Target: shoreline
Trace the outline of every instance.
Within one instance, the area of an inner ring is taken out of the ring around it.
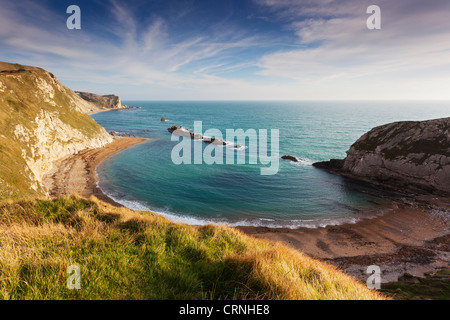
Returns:
[[[103,112],[112,111],[119,111],[133,109],[137,107],[131,107],[127,106],[122,108],[117,108],[101,109],[87,112],[86,114],[91,115]]]
[[[75,195],[76,194],[88,200],[92,195],[103,201],[118,207],[123,207],[123,206],[104,194],[97,184],[98,180],[96,173],[96,169],[104,160],[117,153],[128,148],[150,140],[149,138],[126,137],[116,137],[114,141],[102,148],[94,149],[85,149],[77,154],[66,157],[54,163],[53,169],[43,177],[43,183],[52,198]]]
[[[339,225],[314,228],[279,229],[260,227],[236,227],[241,231],[253,237],[279,242],[298,250],[309,256],[337,266],[343,271],[365,282],[369,276],[366,272],[368,266],[373,265],[379,266],[382,272],[381,279],[382,283],[395,282],[406,273],[422,278],[426,272],[432,272],[442,269],[450,269],[450,218],[448,212],[441,214],[430,209],[417,207],[407,204],[393,205],[393,209],[372,218],[364,218],[354,223],[346,223]]]
[[[393,202],[390,209],[379,215],[371,218],[363,218],[354,223],[347,223],[314,228],[302,227],[294,229],[247,226],[232,227],[253,237],[282,243],[312,257],[337,266],[343,271],[363,281],[367,279],[366,268],[371,265],[377,265],[382,269],[381,282],[393,282],[407,272],[415,276],[422,276],[427,272],[450,268],[450,205],[447,201],[438,203],[435,199],[419,200],[420,206],[409,204],[400,204]],[[104,194],[97,184],[96,167],[106,159],[116,153],[149,140],[148,138],[120,137],[105,147],[97,149],[88,149],[63,159],[54,164],[54,170],[46,175],[43,181],[51,197],[68,196],[76,194],[88,199],[92,196],[117,207],[124,207]],[[447,211],[441,215],[435,212],[437,207]]]

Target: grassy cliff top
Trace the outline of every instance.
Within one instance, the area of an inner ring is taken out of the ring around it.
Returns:
[[[124,108],[119,97],[115,95],[112,94],[108,95],[99,95],[91,93],[85,92],[76,91],[75,93],[85,100],[95,105],[99,110],[118,109]]]
[[[406,157],[411,154],[438,155],[450,156],[450,118],[444,118],[435,120],[419,121],[408,121],[396,122],[376,127],[365,134],[352,145],[351,150],[371,152],[376,152],[377,148],[381,152],[385,154],[386,158],[391,159]]]
[[[39,68],[8,63],[0,62],[0,199],[40,195],[44,192],[37,182],[29,165],[31,163],[36,163],[48,156],[51,146],[61,146],[61,150],[72,148],[75,143],[82,144],[87,140],[101,138],[107,135],[106,131],[84,112],[95,107],[82,99],[71,90],[60,83],[53,74]]]
[[[27,66],[15,63],[11,63],[3,62],[0,61],[0,73],[12,73],[24,71],[38,71],[38,70],[42,71],[43,69],[37,67]]]
[[[335,268],[308,257],[297,251],[281,245],[248,237],[233,228],[213,226],[196,227],[173,223],[162,217],[150,212],[138,212],[123,208],[112,207],[93,198],[89,201],[73,197],[53,200],[6,201],[0,206],[0,299],[382,299],[383,297]],[[70,290],[66,289],[67,267],[77,265],[81,271],[81,290]]]

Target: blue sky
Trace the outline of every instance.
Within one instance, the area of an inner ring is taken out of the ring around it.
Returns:
[[[0,60],[38,66],[53,72],[63,83],[73,89],[103,94],[116,93],[126,100],[378,100],[396,99],[405,100],[450,99],[450,5],[448,0],[243,0],[163,0],[145,1],[93,0],[89,1],[41,0],[0,0]],[[381,7],[382,30],[367,30],[367,7],[373,3]],[[81,8],[81,30],[68,30],[66,8],[73,3]]]

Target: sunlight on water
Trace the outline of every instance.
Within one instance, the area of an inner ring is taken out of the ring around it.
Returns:
[[[448,103],[426,102],[274,102],[125,102],[129,105],[142,108],[116,112],[106,112],[93,115],[94,119],[109,131],[113,130],[131,135],[156,138],[156,140],[145,143],[115,155],[103,163],[98,169],[101,188],[117,201],[136,209],[151,209],[175,220],[193,224],[218,223],[227,223],[231,225],[257,225],[279,227],[314,226],[356,221],[372,210],[376,210],[386,200],[378,191],[313,167],[312,162],[345,157],[345,152],[362,134],[376,126],[395,121],[410,120],[423,120],[450,116],[450,109]],[[192,129],[195,121],[203,121],[203,131],[214,127],[225,133],[225,129],[280,129],[280,155],[289,154],[303,159],[299,164],[280,159],[279,172],[273,176],[260,176],[261,165],[174,165],[171,160],[171,152],[176,143],[171,141],[167,128],[177,125]],[[170,121],[160,122],[162,116]]]

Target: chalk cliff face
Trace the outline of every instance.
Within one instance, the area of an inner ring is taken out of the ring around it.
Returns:
[[[122,105],[121,101],[119,97],[115,95],[99,95],[91,93],[84,92],[80,92],[76,91],[77,94],[83,99],[92,104],[96,107],[96,109],[88,110],[92,112],[100,110],[119,109],[123,109],[128,107],[123,105]]]
[[[0,199],[5,198],[39,194],[44,195],[46,191],[41,184],[42,176],[52,168],[53,162],[87,148],[96,148],[104,146],[112,141],[112,137],[90,117],[85,113],[95,107],[59,82],[54,75],[42,69],[14,64],[0,62]]]
[[[397,122],[377,127],[368,132],[356,141],[347,152],[347,157],[342,161],[333,160],[327,163],[316,164],[316,166],[329,167],[342,173],[347,173],[357,178],[359,177],[371,181],[401,188],[427,192],[434,192],[450,194],[450,118],[416,122]]]

